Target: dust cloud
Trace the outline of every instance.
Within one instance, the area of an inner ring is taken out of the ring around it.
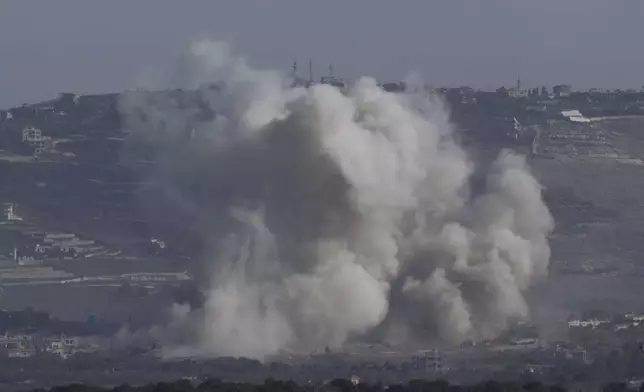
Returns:
[[[163,338],[167,355],[226,355],[262,358],[283,350],[313,350],[341,345],[379,329],[383,339],[395,342],[428,337],[450,344],[496,336],[514,323],[530,317],[523,293],[537,280],[546,276],[550,252],[547,238],[554,222],[541,197],[541,189],[522,157],[504,150],[487,172],[484,191],[473,196],[469,184],[476,168],[455,140],[448,113],[439,100],[421,92],[398,94],[384,92],[372,78],[362,78],[343,91],[328,85],[296,87],[278,72],[254,70],[225,43],[204,41],[195,43],[168,79],[168,86],[186,88],[180,91],[133,90],[122,96],[121,109],[129,134],[130,147],[153,164],[147,173],[162,185],[157,197],[167,200],[173,211],[196,227],[210,247],[203,261],[206,300],[203,308],[175,307]]]

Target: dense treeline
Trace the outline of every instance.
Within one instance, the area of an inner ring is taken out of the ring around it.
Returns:
[[[85,322],[79,321],[64,321],[53,318],[46,312],[35,310],[31,308],[25,308],[27,309],[14,311],[0,310],[0,334],[11,333],[23,333],[58,334],[62,333],[77,336],[97,335],[110,336],[114,334],[118,330],[119,326],[95,317],[91,315]]]
[[[565,388],[555,385],[551,386],[543,384],[537,381],[524,384],[493,381],[484,382],[469,386],[451,385],[445,380],[413,380],[405,384],[388,385],[363,383],[355,385],[350,381],[345,379],[336,379],[324,384],[312,385],[299,385],[292,381],[280,381],[268,379],[262,384],[224,382],[218,379],[214,379],[195,385],[186,379],[170,383],[164,382],[136,387],[125,385],[107,389],[76,384],[52,388],[48,392],[132,392],[136,391],[149,392],[186,392],[190,391],[201,392],[385,392],[481,392],[566,392]],[[605,392],[620,392],[629,389],[625,383],[611,383],[599,389]],[[35,390],[39,392],[44,392],[47,390]],[[643,392],[642,386],[638,391]]]

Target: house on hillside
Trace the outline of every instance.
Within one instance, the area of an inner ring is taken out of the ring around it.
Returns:
[[[11,358],[27,358],[33,356],[36,352],[32,338],[28,335],[4,333],[6,334],[0,336],[0,352]]]
[[[48,144],[51,140],[50,138],[43,136],[42,130],[38,129],[33,126],[26,126],[22,131],[22,142],[25,144],[30,146],[33,150],[34,156],[38,156],[46,151]]]
[[[64,359],[65,359],[75,354],[78,344],[78,340],[73,337],[69,337],[65,335],[61,334],[61,335],[52,337],[45,339],[44,351],[51,354],[59,356]]]

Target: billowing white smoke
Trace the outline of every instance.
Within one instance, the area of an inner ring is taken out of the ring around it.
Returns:
[[[292,89],[278,73],[252,70],[223,43],[201,42],[194,45],[180,73],[183,86],[197,90],[192,98],[172,98],[170,94],[132,92],[123,97],[122,108],[134,143],[155,153],[157,176],[176,205],[192,217],[214,249],[206,261],[210,278],[205,308],[181,313],[173,327],[195,331],[197,339],[167,342],[180,353],[261,357],[286,349],[313,349],[340,346],[350,338],[381,330],[391,340],[431,336],[450,343],[495,336],[512,323],[529,317],[522,292],[547,271],[550,250],[546,238],[554,223],[541,198],[541,190],[522,157],[503,151],[491,168],[482,194],[473,197],[468,188],[474,167],[452,137],[447,112],[429,96],[385,93],[369,78],[361,79],[345,92],[327,85]]]

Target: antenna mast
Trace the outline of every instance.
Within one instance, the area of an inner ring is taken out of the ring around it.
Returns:
[[[292,75],[291,75],[294,80],[297,76],[297,61],[294,61],[292,67]]]

